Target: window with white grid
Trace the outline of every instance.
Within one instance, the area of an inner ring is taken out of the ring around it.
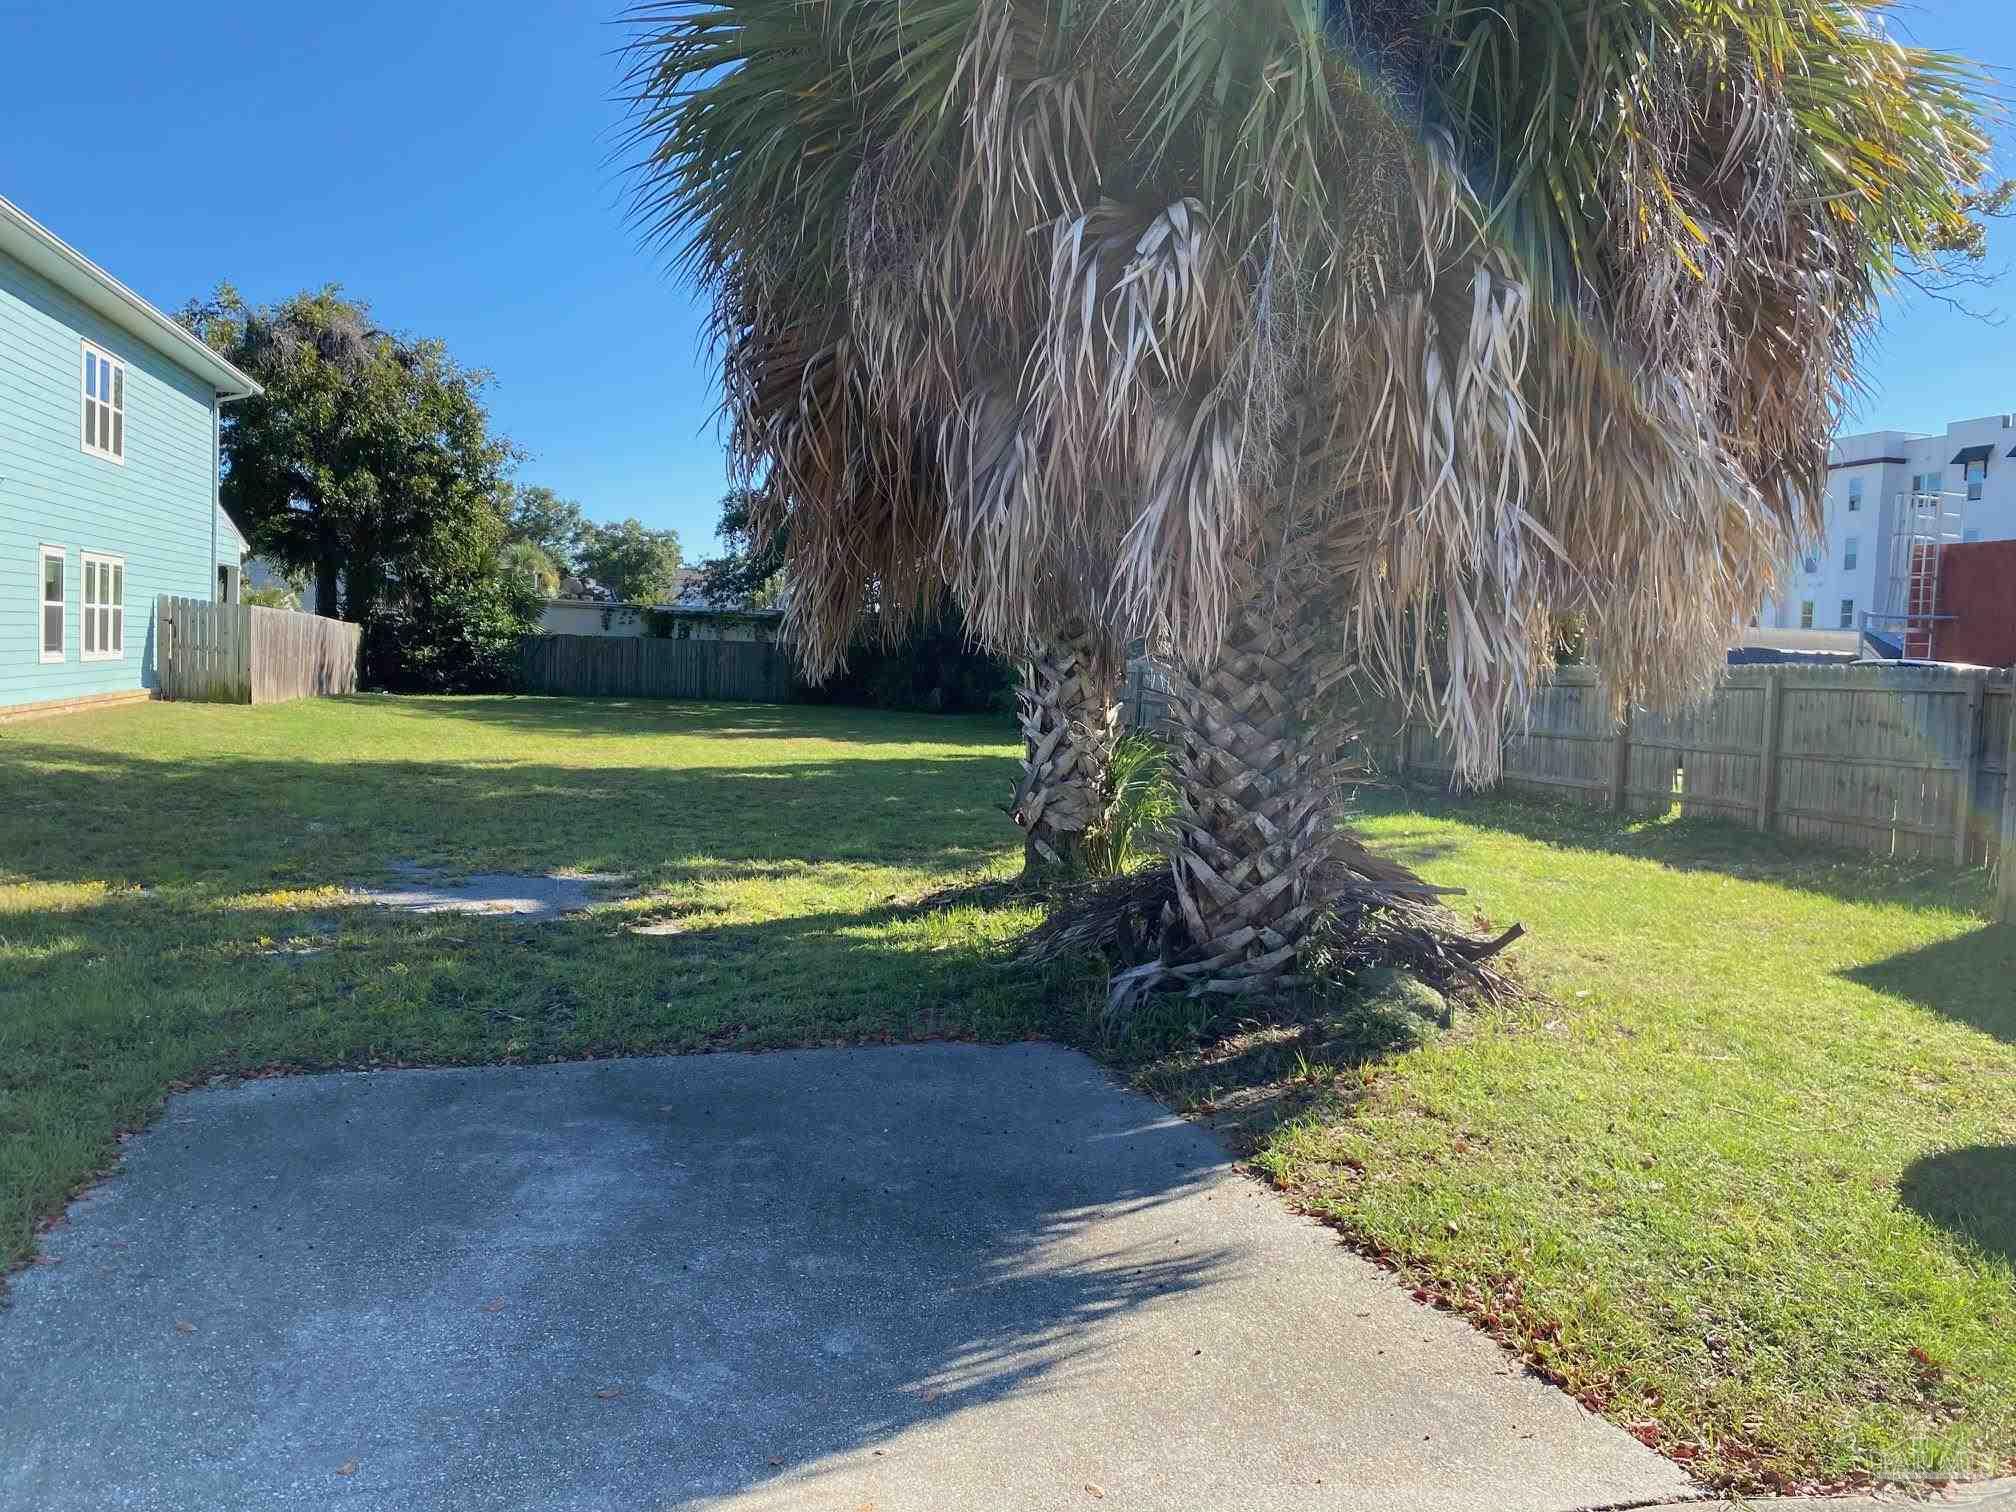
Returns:
[[[81,364],[82,405],[82,449],[87,453],[124,464],[124,363],[87,341],[82,343]]]
[[[44,663],[60,662],[65,659],[66,643],[67,579],[67,556],[63,547],[45,545],[39,548],[38,601],[40,612],[40,661]]]
[[[87,552],[82,557],[81,657],[85,660],[123,660],[124,559]]]

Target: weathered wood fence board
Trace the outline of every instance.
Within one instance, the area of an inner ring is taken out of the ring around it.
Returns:
[[[247,605],[162,596],[158,602],[157,667],[160,694],[164,699],[254,704],[270,703],[301,697],[355,693],[361,627],[317,616]]]
[[[252,702],[258,704],[306,697],[350,694],[356,692],[362,627],[312,615],[250,605]]]
[[[797,700],[800,691],[788,649],[771,642],[715,640],[682,640],[653,637],[539,635],[526,637],[521,647],[521,685],[526,692],[553,695],[696,699],[785,703]]]
[[[1129,662],[1121,696],[1122,720],[1130,729],[1164,733],[1169,718],[1170,686],[1167,671],[1148,656],[1136,656]]]
[[[164,595],[158,600],[157,669],[160,696],[175,700],[238,703],[251,703],[249,667],[250,638],[249,619],[246,607]]]
[[[2001,908],[2016,923],[2016,695],[2010,673],[1876,667],[1750,667],[1732,668],[1712,697],[1694,708],[1663,712],[1634,707],[1623,725],[1612,725],[1607,695],[1591,670],[1562,668],[1536,701],[1529,724],[1507,735],[1501,787],[1630,812],[1721,816],[1795,839],[1900,857],[1920,857],[1965,865],[2002,864]],[[1408,777],[1448,778],[1453,762],[1434,730],[1417,721],[1370,735],[1368,748],[1379,765]]]

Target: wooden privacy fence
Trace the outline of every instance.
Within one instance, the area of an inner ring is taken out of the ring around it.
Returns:
[[[355,693],[361,628],[315,615],[245,605],[163,596],[158,601],[157,662],[160,696],[167,699],[252,704],[272,703],[302,697]]]
[[[702,699],[783,703],[795,701],[800,693],[789,650],[774,643],[720,640],[684,640],[649,637],[538,635],[525,637],[521,650],[521,686],[525,692],[556,695]]]
[[[1733,667],[1712,696],[1696,708],[1666,713],[1633,708],[1620,726],[1612,723],[1606,693],[1593,670],[1561,668],[1535,702],[1530,725],[1505,739],[1502,789],[1564,797],[1618,811],[1714,815],[1796,839],[1900,857],[1920,857],[1963,866],[2001,864],[2000,908],[2005,922],[2016,922],[2016,703],[2010,673],[1919,668]],[[1425,723],[1413,720],[1372,745],[1374,756],[1403,775],[1448,776],[1452,766],[1447,748]]]

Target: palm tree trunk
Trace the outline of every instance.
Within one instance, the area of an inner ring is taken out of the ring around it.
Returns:
[[[1103,634],[1091,626],[1074,623],[1035,648],[1019,696],[1025,770],[1008,810],[1025,833],[1025,877],[1051,869],[1082,870],[1085,832],[1099,812],[1103,774],[1115,738],[1118,712],[1116,697],[1121,660]]]
[[[335,556],[325,554],[317,559],[315,569],[315,614],[333,619],[341,617],[341,606],[339,602],[340,569]]]
[[[1214,663],[1181,667],[1172,681],[1170,713],[1178,728],[1173,772],[1179,796],[1172,861],[1180,919],[1189,937],[1187,947],[1158,964],[1158,980],[1187,983],[1193,990],[1240,994],[1298,984],[1297,957],[1311,927],[1328,904],[1322,870],[1339,838],[1334,807],[1337,780],[1353,764],[1339,759],[1342,728],[1321,712],[1329,665],[1317,623],[1297,605],[1272,595],[1247,606],[1235,620]]]

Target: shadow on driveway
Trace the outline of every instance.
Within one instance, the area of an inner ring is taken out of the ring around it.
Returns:
[[[792,1508],[933,1512],[1079,1508],[1097,1501],[1148,1512],[1198,1508],[1559,1508],[1661,1499],[1688,1488],[1678,1469],[1532,1379],[1460,1320],[1429,1311],[1230,1167],[1209,1135],[1112,1086],[1085,1058],[1056,1048],[940,1046],[276,1079],[180,1097],[112,1179],[77,1204],[0,1319],[0,1503],[62,1512],[126,1504],[176,1512],[339,1506],[395,1509]]]

